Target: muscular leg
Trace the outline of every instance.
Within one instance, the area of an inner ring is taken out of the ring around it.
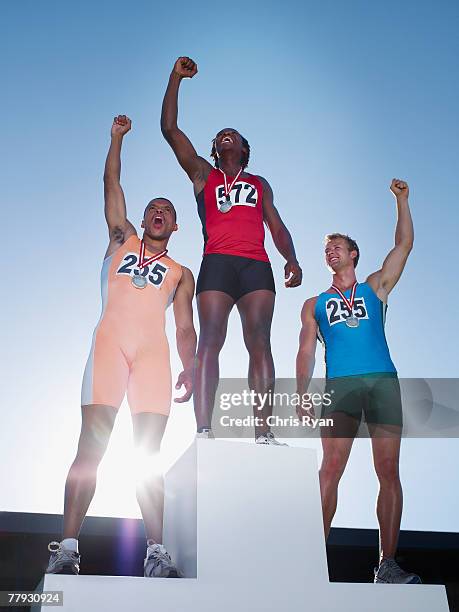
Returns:
[[[168,417],[160,414],[146,413],[139,413],[132,416],[135,449],[139,463],[138,468],[136,494],[144,522],[147,539],[159,544],[162,543],[164,496],[163,476],[159,459],[160,446],[166,425]]]
[[[326,416],[334,419],[334,428],[322,428],[322,440],[323,455],[321,467],[319,473],[325,539],[328,538],[332,520],[336,511],[338,490],[338,485],[347,463],[355,436],[360,422],[342,412],[335,412]],[[334,429],[339,432],[339,435],[345,435],[348,437],[334,437]]]
[[[385,426],[383,432],[379,426],[368,426],[372,437],[372,445],[374,464],[380,487],[377,502],[377,516],[380,528],[380,558],[393,558],[396,551],[400,527],[403,502],[403,496],[399,473],[399,463],[401,432],[400,428]]]
[[[77,454],[68,474],[65,489],[63,538],[78,538],[82,523],[94,494],[96,486],[97,469],[106,449],[113,427],[118,409],[103,405],[82,406],[82,423]]]
[[[229,314],[234,304],[233,298],[224,292],[207,290],[197,295],[197,302],[200,326],[199,339],[196,360],[194,391],[194,405],[197,424],[197,428],[210,427],[212,414],[219,377],[219,354],[225,341]]]
[[[271,352],[270,336],[275,297],[274,292],[267,290],[257,290],[247,294],[238,300],[237,305],[242,324],[244,341],[249,354],[249,365],[248,380],[250,389],[258,393],[264,394],[274,390],[275,376],[274,364]],[[270,429],[266,424],[266,418],[272,414],[272,407],[271,402],[266,402],[262,411],[258,410],[257,404],[254,408],[254,417],[262,417],[262,425],[255,427],[255,437],[266,433]]]

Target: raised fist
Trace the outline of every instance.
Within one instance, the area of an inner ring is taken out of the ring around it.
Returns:
[[[400,197],[400,196],[408,198],[409,190],[408,184],[405,181],[398,179],[393,178],[390,187],[390,189],[396,197]]]
[[[111,130],[111,135],[124,136],[131,128],[131,120],[125,115],[117,115],[114,119]]]
[[[174,70],[172,70],[182,78],[192,78],[198,71],[197,65],[191,58],[187,57],[179,57],[176,62],[174,66]]]

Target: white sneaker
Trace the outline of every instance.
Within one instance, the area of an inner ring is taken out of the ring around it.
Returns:
[[[211,429],[210,428],[208,429],[204,429],[200,432],[197,432],[195,436],[196,439],[215,439],[215,437]]]
[[[289,446],[285,443],[279,442],[274,436],[272,432],[268,432],[265,434],[263,434],[257,437],[255,441],[256,444],[266,445],[285,446]]]
[[[417,584],[421,583],[420,577],[416,574],[404,571],[396,562],[394,559],[385,559],[380,563],[379,567],[374,569],[374,583],[411,584]]]
[[[51,553],[46,573],[49,574],[79,574],[80,557],[78,553],[69,550],[62,546],[62,544],[58,542],[52,542],[48,544],[48,549]]]
[[[144,561],[144,577],[181,578],[182,575],[173,563],[170,556],[163,545],[155,544],[149,544],[147,550],[146,557]]]

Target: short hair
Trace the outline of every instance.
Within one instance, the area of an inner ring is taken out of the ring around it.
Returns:
[[[172,208],[174,212],[174,218],[176,223],[177,219],[177,213],[175,208],[172,202],[167,198],[162,196],[158,196],[151,199],[148,203],[144,210],[144,212],[143,216],[145,217],[145,214],[147,209],[151,203],[158,200],[162,200],[168,202]]]
[[[250,146],[246,138],[241,135],[243,149],[240,162],[242,169],[246,168],[249,162],[250,154]],[[216,136],[212,141],[212,146],[210,155],[213,159],[215,168],[219,168],[219,162],[216,147]]]
[[[353,261],[354,269],[357,265],[359,260],[360,255],[360,251],[356,241],[349,236],[344,234],[338,233],[333,233],[325,235],[325,243],[335,239],[342,239],[346,241],[350,253],[352,251],[357,251],[357,254]]]

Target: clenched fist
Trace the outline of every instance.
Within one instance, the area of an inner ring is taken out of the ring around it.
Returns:
[[[111,135],[114,136],[114,135],[123,136],[131,129],[131,120],[125,115],[117,115],[114,119],[111,130]]]
[[[182,78],[192,78],[198,72],[198,68],[196,63],[192,59],[188,57],[179,57],[175,63],[173,71],[177,74]]]
[[[408,185],[405,181],[398,179],[394,178],[391,183],[390,189],[397,198],[400,197],[408,198],[409,193],[409,189]]]

